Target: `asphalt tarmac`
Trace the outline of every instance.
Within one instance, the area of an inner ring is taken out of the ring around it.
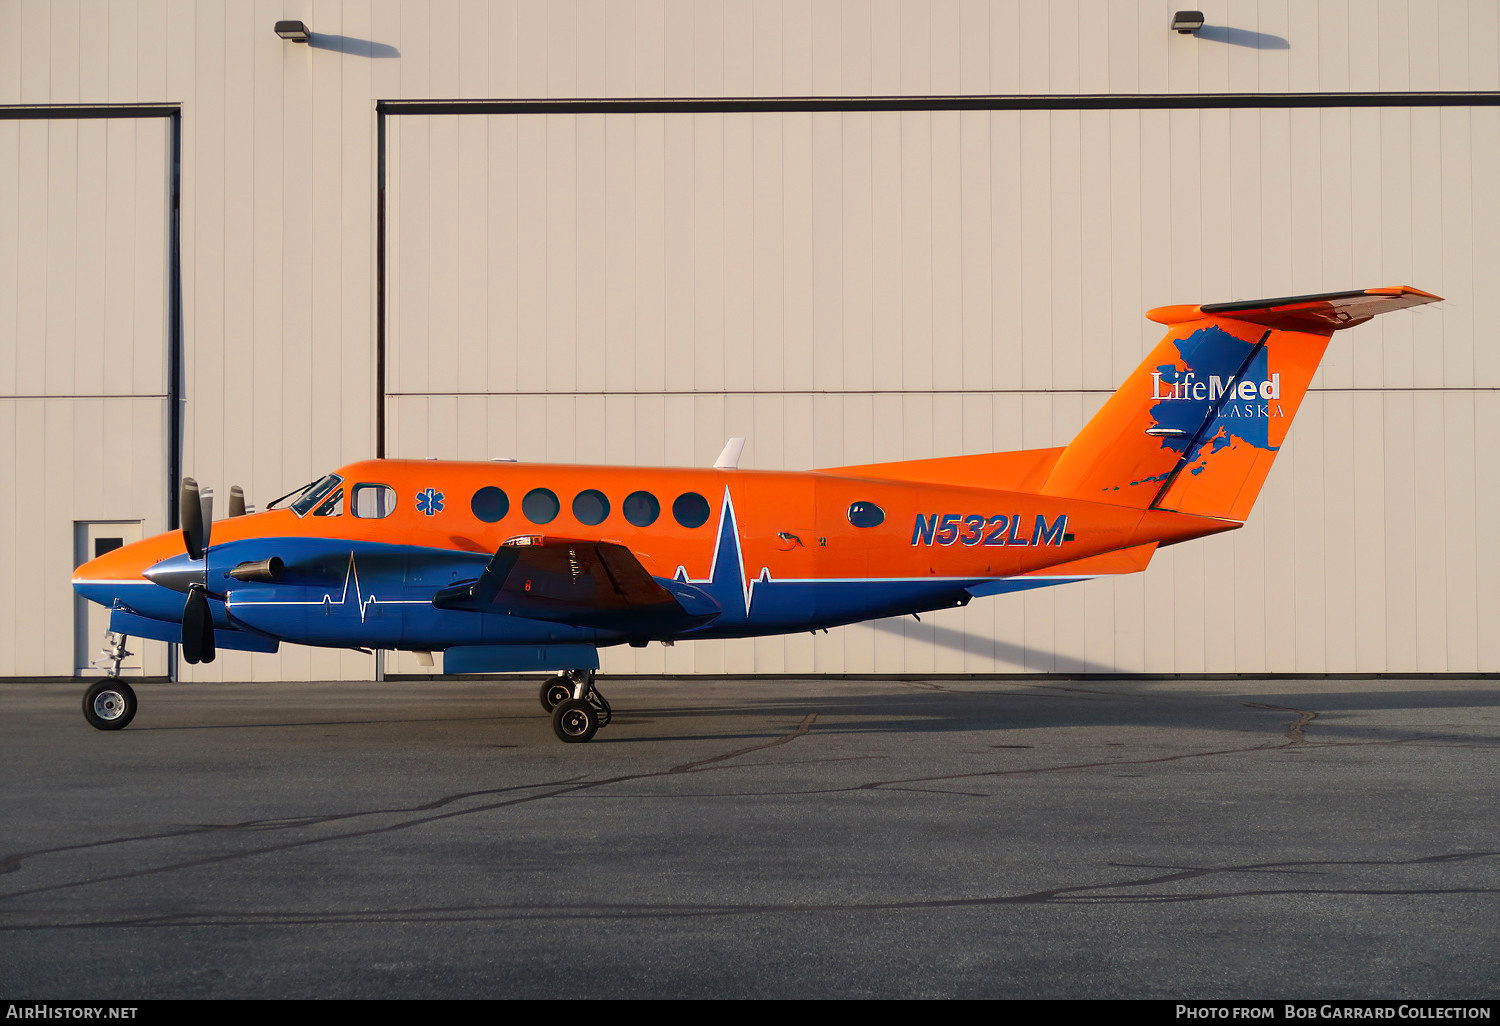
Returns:
[[[0,683],[0,999],[204,997],[858,997],[1495,998],[1500,985],[1500,683],[1493,680],[1069,681],[600,681],[617,717],[590,745],[560,744],[537,700],[538,681],[354,684],[140,685],[141,713],[125,731],[97,733],[81,719],[82,685]]]

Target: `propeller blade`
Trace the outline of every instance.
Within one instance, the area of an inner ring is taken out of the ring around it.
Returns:
[[[203,535],[202,544],[205,554],[211,543],[211,537],[213,517],[213,488],[200,489],[201,512],[203,527]]]
[[[190,558],[195,560],[203,558],[203,553],[207,543],[202,505],[196,480],[190,477],[183,477],[181,484],[179,511],[186,550]]]
[[[228,514],[229,518],[246,515],[247,511],[243,489],[238,484],[230,487],[228,507]]]
[[[191,664],[212,662],[216,655],[212,621],[205,590],[201,585],[194,585],[190,588],[183,612],[181,645],[184,660]]]
[[[203,634],[200,640],[200,661],[204,663],[212,663],[216,657],[216,649],[213,626],[211,618],[206,616]]]
[[[182,617],[182,636],[181,641],[183,657],[190,664],[200,663],[202,655],[202,641],[205,623],[209,617],[206,595],[200,586],[194,585],[189,590]]]

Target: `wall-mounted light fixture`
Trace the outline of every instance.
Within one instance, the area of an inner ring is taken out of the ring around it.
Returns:
[[[310,41],[310,32],[303,21],[291,20],[277,21],[274,30],[276,35],[285,40],[304,44]]]
[[[1204,21],[1203,11],[1178,11],[1173,14],[1170,28],[1181,34],[1191,34],[1202,28]]]

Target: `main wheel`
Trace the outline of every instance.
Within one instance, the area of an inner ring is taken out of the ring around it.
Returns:
[[[84,695],[82,705],[84,715],[89,724],[99,730],[119,730],[129,724],[136,713],[138,706],[136,695],[130,686],[118,678],[105,678],[92,685]]]
[[[563,678],[555,678],[543,684],[540,693],[541,704],[546,712],[552,712],[558,705],[572,697],[572,689],[567,681]]]
[[[600,725],[598,712],[588,701],[569,698],[557,706],[553,712],[553,721],[554,731],[559,739],[568,743],[581,743],[589,741],[596,735]]]

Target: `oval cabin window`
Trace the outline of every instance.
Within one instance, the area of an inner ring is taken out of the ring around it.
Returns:
[[[883,523],[885,516],[883,509],[874,503],[867,501],[856,501],[850,505],[847,514],[847,518],[852,525],[859,528],[873,528]]]

